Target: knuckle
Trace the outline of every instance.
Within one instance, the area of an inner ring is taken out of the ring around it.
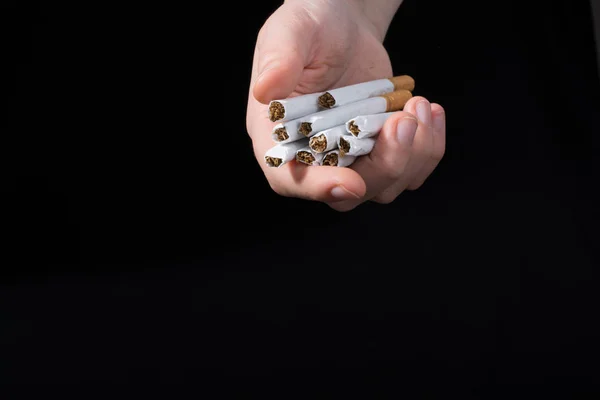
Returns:
[[[272,31],[271,24],[272,26],[273,15],[271,15],[265,22],[261,27],[257,33],[255,39],[255,52],[260,53],[266,48],[269,41],[270,37],[272,37]]]
[[[431,155],[430,158],[437,163],[441,161],[443,158],[445,154],[445,148],[441,148],[439,149],[435,149],[433,150]]]
[[[401,170],[392,170],[387,173],[387,177],[391,180],[397,180],[401,179],[403,175],[403,171]]]
[[[379,171],[383,178],[390,180],[398,180],[403,176],[405,167],[404,165],[398,165],[394,160],[383,157],[377,157],[373,159],[373,164],[374,168]]]
[[[268,27],[269,19],[263,24],[260,28],[256,36],[256,44],[257,48],[260,48],[266,35],[267,27]]]
[[[372,201],[373,201],[380,204],[390,204],[399,196],[395,194],[390,192],[385,192],[380,194],[372,199]]]
[[[420,179],[422,180],[420,180],[413,182],[407,186],[407,190],[412,191],[414,191],[418,189],[424,184],[424,180]]]
[[[405,184],[399,181],[394,184],[381,192],[371,200],[380,204],[389,204],[393,202],[407,189]]]
[[[427,146],[427,148],[423,150],[423,151],[419,153],[417,158],[419,161],[417,170],[425,168],[426,165],[431,164],[434,159],[434,153],[433,146]]]
[[[384,166],[383,171],[387,179],[396,181],[403,177],[405,169],[404,166],[400,165],[395,165],[392,163],[388,163],[390,164]]]

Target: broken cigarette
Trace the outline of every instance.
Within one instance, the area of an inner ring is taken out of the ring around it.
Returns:
[[[366,99],[371,97],[378,96],[400,90],[407,90],[412,92],[415,86],[415,82],[413,78],[407,75],[403,75],[390,78],[379,79],[342,87],[325,92],[319,96],[318,101],[320,106],[326,108],[331,108],[343,106],[350,103]]]
[[[309,142],[309,146],[314,152],[319,153],[323,153],[337,148],[338,144],[339,137],[346,134],[346,129],[345,125],[338,125],[338,126],[322,131],[316,134],[310,138]]]
[[[408,100],[412,97],[412,93],[407,90],[400,90],[389,93],[354,102],[340,107],[315,113],[296,120],[300,121],[299,131],[304,137],[309,137],[316,133],[336,126],[345,124],[348,120],[358,115],[373,114],[396,111],[402,109]]]
[[[278,144],[268,150],[265,155],[265,160],[266,164],[270,167],[280,167],[296,158],[296,152],[309,144],[307,138],[302,140],[289,143]]]
[[[323,158],[322,163],[323,166],[329,166],[346,167],[351,165],[355,161],[357,157],[348,155],[342,157],[338,149],[334,149],[326,153]]]
[[[281,100],[274,100],[269,103],[268,113],[269,118],[272,122],[281,121],[287,121],[311,114],[320,111],[319,98],[323,92],[320,93],[315,93],[303,95]]]
[[[317,153],[312,150],[309,146],[306,146],[296,152],[296,161],[309,165],[313,166],[317,166],[321,165],[324,155],[323,153]]]
[[[375,144],[376,140],[375,138],[371,138],[359,139],[351,135],[344,135],[339,138],[338,146],[342,157],[351,156],[360,156],[368,154],[371,152]]]
[[[273,129],[272,134],[272,138],[275,142],[280,143],[287,143],[297,141],[306,137],[299,132],[300,123],[300,119],[295,119],[287,122],[277,124]]]
[[[360,139],[372,137],[378,134],[387,120],[395,112],[388,112],[379,114],[361,115],[349,120],[346,124],[346,128],[347,132]]]

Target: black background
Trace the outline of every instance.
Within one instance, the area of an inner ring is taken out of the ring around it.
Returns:
[[[600,97],[589,4],[577,0],[566,5],[510,1],[496,4],[405,0],[385,39],[396,74],[411,74],[417,82],[415,93],[445,106],[448,118],[448,150],[439,168],[419,191],[405,193],[391,205],[366,204],[351,212],[338,213],[321,204],[280,197],[272,193],[255,160],[244,123],[253,45],[259,28],[279,2],[216,3],[212,10],[187,5],[53,5],[15,2],[0,9],[9,73],[2,89],[6,102],[2,126],[0,334],[0,380],[10,383],[117,382],[201,382],[210,377],[280,377],[303,370],[321,379],[341,375],[376,385],[383,394],[396,394],[415,383],[423,395],[436,393],[446,384],[459,385],[484,399],[500,395],[517,384],[585,393],[598,389],[597,279],[598,166]]]

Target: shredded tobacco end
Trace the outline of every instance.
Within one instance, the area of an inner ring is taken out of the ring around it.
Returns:
[[[323,165],[332,166],[337,166],[338,164],[338,154],[336,153],[332,153],[325,156],[322,163]]]
[[[314,151],[318,153],[320,153],[324,152],[327,147],[327,140],[326,136],[323,134],[315,137],[310,138],[309,143],[309,147]]]
[[[301,134],[308,137],[312,131],[312,128],[311,123],[306,122],[302,122],[300,126],[299,131]]]
[[[328,92],[326,92],[319,97],[318,101],[320,106],[324,108],[330,108],[334,107],[336,102],[335,101],[334,97]]]
[[[349,129],[351,133],[355,136],[359,136],[358,135],[360,132],[360,130],[357,125],[356,125],[354,120],[351,120],[349,124]]]
[[[278,141],[283,141],[288,139],[289,137],[289,135],[287,133],[286,128],[277,128],[274,133],[275,133],[276,136]]]
[[[350,151],[350,143],[344,139],[340,137],[339,144],[341,156],[343,156]]]
[[[265,159],[267,163],[270,167],[279,167],[282,163],[283,160],[280,158],[276,158],[268,156],[266,156]]]
[[[284,118],[285,114],[285,109],[283,105],[279,102],[275,101],[270,103],[269,110],[269,119],[273,122],[277,121]]]
[[[299,151],[296,156],[296,160],[305,164],[312,165],[312,164],[315,160],[315,158],[310,152],[306,151]]]

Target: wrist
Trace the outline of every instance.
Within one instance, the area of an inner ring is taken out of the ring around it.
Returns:
[[[347,3],[353,3],[360,15],[365,16],[367,20],[371,23],[374,32],[380,41],[383,42],[392,20],[403,1],[404,0],[340,0]]]
[[[367,25],[369,29],[377,38],[381,42],[383,42],[388,29],[395,14],[404,0],[308,0],[285,0],[284,3],[304,3],[307,9],[326,7],[334,10],[338,7],[347,7],[356,18],[357,23],[363,22]]]

